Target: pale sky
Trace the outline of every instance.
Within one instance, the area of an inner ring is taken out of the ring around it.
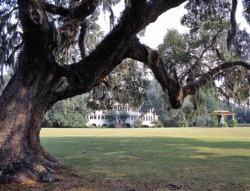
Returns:
[[[160,16],[155,23],[150,24],[146,29],[146,32],[145,37],[141,37],[141,42],[146,44],[150,46],[152,48],[157,48],[158,45],[163,42],[164,35],[165,35],[168,29],[172,29],[172,28],[176,29],[180,32],[188,32],[188,28],[181,25],[180,22],[182,16],[186,13],[187,13],[186,9],[184,7],[185,3],[183,3],[183,4],[176,8],[170,10]],[[242,15],[243,8],[242,5],[241,0],[238,3],[237,11],[236,14],[236,18],[237,24],[240,24],[240,29],[246,28],[249,33],[250,33],[250,27],[245,20]]]
[[[163,42],[164,35],[165,35],[168,29],[176,29],[180,32],[188,32],[188,28],[181,25],[180,22],[182,16],[186,13],[187,13],[186,9],[184,7],[185,3],[184,3],[178,7],[175,8],[170,10],[158,17],[158,18],[155,22],[148,25],[146,29],[145,36],[140,38],[141,42],[148,45],[149,47],[154,48],[156,49],[159,44]],[[241,0],[238,3],[238,5],[236,14],[236,18],[237,24],[240,24],[242,30],[245,27],[250,34],[250,27],[245,20],[242,15],[242,11],[243,9],[242,5]],[[101,25],[103,30],[104,30],[105,34],[109,32],[109,13],[106,13],[106,19],[105,21],[101,20],[99,20],[99,24]],[[120,17],[120,13],[124,8],[124,2],[122,2],[118,4],[114,10],[114,15],[118,18]]]
[[[167,30],[173,28],[178,29],[179,32],[187,32],[188,28],[185,27],[180,24],[180,20],[182,15],[183,15],[187,12],[184,8],[184,4],[182,4],[182,5],[176,8],[170,10],[160,16],[155,22],[148,25],[146,29],[145,36],[141,37],[140,40],[142,43],[146,44],[152,48],[157,48],[157,47],[163,40],[164,35],[166,34]],[[98,24],[100,24],[105,34],[109,33],[109,13],[105,13],[105,20],[99,19]],[[121,13],[124,9],[124,3],[123,1],[114,7],[113,8],[114,14],[117,19],[119,19]]]
[[[163,39],[168,29],[176,29],[180,32],[188,32],[189,29],[186,27],[180,24],[181,17],[186,13],[187,13],[186,9],[184,9],[184,4],[183,4],[178,7],[170,10],[158,17],[157,21],[148,25],[146,29],[145,36],[140,38],[140,40],[141,42],[146,44],[150,47],[153,48],[157,48],[158,45],[163,42]]]

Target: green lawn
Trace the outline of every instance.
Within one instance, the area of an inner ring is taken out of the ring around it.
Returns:
[[[166,190],[170,189],[189,190],[229,190],[236,191],[243,190],[247,191],[250,190],[250,128],[172,128],[116,129],[54,129],[45,128],[41,130],[42,144],[48,151],[73,168],[75,173],[81,174],[83,181],[82,187],[75,190],[111,190],[133,190]],[[65,174],[70,173],[69,170],[65,170]]]

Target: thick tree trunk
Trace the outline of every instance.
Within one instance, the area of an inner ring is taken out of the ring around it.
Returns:
[[[27,138],[28,144],[30,148],[33,152],[35,156],[37,161],[42,164],[48,169],[51,171],[51,168],[61,166],[62,164],[59,160],[54,157],[46,151],[45,150],[42,146],[40,140],[40,132],[43,118],[47,109],[48,108],[43,108],[39,106],[37,106],[34,111],[30,121],[28,130],[27,134]],[[42,102],[45,103],[48,101],[46,96],[43,100]]]
[[[53,104],[55,100],[50,92],[50,88],[46,88],[46,86],[51,86],[51,83],[44,84],[46,80],[45,76],[40,75],[25,77],[22,76],[25,75],[20,68],[15,74],[4,91],[0,99],[0,183],[7,183],[18,182],[16,183],[26,182],[31,180],[35,181],[50,182],[54,180],[50,173],[51,166],[59,166],[59,161],[46,152],[41,145],[39,135],[43,118],[45,113]]]

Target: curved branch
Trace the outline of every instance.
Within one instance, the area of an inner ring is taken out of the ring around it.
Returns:
[[[127,50],[131,48],[130,42],[135,38],[136,34],[150,23],[155,21],[162,13],[185,2],[185,0],[175,0],[177,1],[164,0],[152,1],[140,0],[131,1],[131,5],[126,7],[120,20],[120,21],[91,54],[78,63],[73,64],[68,66],[64,66],[65,74],[68,78],[69,87],[68,88],[64,95],[60,95],[60,99],[62,99],[90,91],[92,89],[102,81],[115,67],[121,63],[123,59],[127,58]],[[179,83],[171,78],[167,78],[162,75],[164,83],[170,83],[179,95],[180,88]],[[156,67],[154,71],[163,72],[164,64],[159,67]],[[182,104],[176,102],[172,104],[176,108]],[[153,59],[159,60],[156,54]],[[144,54],[147,54],[144,48]],[[181,102],[182,102],[182,99],[177,99]],[[176,95],[172,96],[176,98]]]
[[[147,17],[145,21],[145,26],[146,26],[151,23],[156,21],[159,15],[158,14],[159,12],[162,13],[168,10],[176,7],[180,5],[185,2],[187,1],[185,0],[177,0],[173,1],[169,0],[151,0],[147,2],[148,6],[147,15]]]
[[[82,59],[85,58],[86,54],[84,40],[87,30],[88,27],[86,21],[85,22],[81,24],[81,27],[79,37],[79,41],[78,43]]]
[[[35,55],[41,57],[47,57],[48,55],[55,43],[52,38],[52,28],[51,24],[48,19],[45,8],[44,0],[28,1],[22,0],[18,0],[19,17],[22,25],[23,33],[23,39],[25,43],[25,50],[28,50],[31,55]]]
[[[237,7],[237,2],[238,4],[237,0],[232,0],[232,8],[230,16],[231,28],[228,32],[227,41],[227,48],[229,52],[233,44],[235,47],[235,38],[237,31],[237,25],[235,16]],[[237,49],[236,46],[235,48]]]
[[[192,66],[189,70],[189,74],[187,80],[186,79],[187,84],[189,84],[195,81],[195,78],[199,75],[201,68],[201,60],[199,59],[198,58],[193,66],[192,64]]]
[[[64,48],[69,46],[70,45],[74,42],[76,37],[79,30],[80,25],[83,23],[86,18],[87,17],[94,12],[96,8],[101,2],[101,0],[85,0],[87,1],[83,1],[80,5],[73,9],[69,15],[67,17],[65,22],[61,28],[59,29],[60,33],[61,39],[60,45],[57,51],[57,54],[61,52]]]
[[[19,0],[18,2],[19,14],[20,15],[19,17],[21,21],[24,35],[37,32],[37,31],[42,32],[40,31],[46,32],[48,25],[48,19],[46,15],[45,5],[43,1],[40,0],[36,1],[31,1]]]
[[[72,10],[63,7],[59,7],[52,4],[46,3],[45,4],[46,11],[52,14],[56,14],[62,16],[67,16],[71,11]]]
[[[134,40],[131,44],[131,48],[127,51],[127,57],[140,61],[147,65],[153,72],[156,78],[159,82],[163,88],[168,90],[171,106],[174,108],[178,108],[182,105],[184,98],[188,95],[194,95],[199,88],[205,85],[212,80],[214,75],[216,75],[219,71],[236,66],[241,66],[250,71],[250,66],[248,63],[241,61],[227,62],[216,67],[210,70],[206,73],[201,75],[198,81],[195,81],[200,67],[200,62],[196,63],[193,71],[189,71],[191,72],[188,79],[188,84],[182,88],[177,80],[170,75],[165,69],[166,63],[161,59],[161,55],[157,52],[142,44],[138,40]],[[151,61],[152,62],[148,63],[148,53],[150,53]]]
[[[197,90],[201,87],[205,85],[211,80],[212,80],[213,76],[217,74],[220,70],[225,70],[223,69],[231,68],[237,66],[241,66],[247,69],[248,70],[250,70],[250,64],[247,63],[243,61],[236,61],[232,62],[225,62],[225,63],[218,66],[210,70],[206,73],[201,75],[201,76],[198,81],[194,82],[183,87],[183,90],[184,98],[188,95],[194,95]]]
[[[166,68],[166,64],[163,60],[162,57],[157,51],[153,50],[145,45],[142,44],[137,40],[136,39],[131,43],[130,48],[127,52],[127,57],[137,60],[145,64],[151,69],[154,74],[154,75],[157,80],[161,85],[164,90],[168,90],[171,106],[174,108],[179,108],[182,104],[183,100],[183,96],[182,89],[178,80],[175,76],[173,77],[167,72]],[[150,62],[148,62],[149,55],[150,53]]]

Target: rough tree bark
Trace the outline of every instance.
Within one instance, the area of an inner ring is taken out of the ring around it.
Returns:
[[[152,1],[141,0],[131,1],[130,5],[126,7],[119,22],[90,55],[83,58],[80,62],[65,66],[56,62],[55,56],[75,41],[80,27],[88,16],[93,13],[95,9],[101,2],[101,0],[86,0],[73,9],[60,8],[49,4],[45,4],[43,0],[18,0],[19,15],[23,29],[24,47],[18,58],[18,67],[14,75],[5,89],[0,98],[0,183],[10,183],[15,182],[19,183],[31,181],[51,182],[55,180],[51,174],[53,168],[61,165],[58,160],[46,152],[41,145],[39,135],[43,118],[47,110],[55,103],[60,100],[84,93],[88,92],[101,82],[110,72],[126,58],[133,58],[146,64],[154,73],[156,78],[161,84],[164,89],[168,90],[172,107],[179,108],[182,104],[183,100],[186,96],[194,93],[198,88],[206,83],[217,72],[222,69],[230,66],[241,65],[249,69],[249,65],[242,62],[229,63],[214,69],[195,81],[191,82],[186,87],[181,87],[176,76],[173,77],[167,73],[164,66],[165,64],[157,52],[139,43],[135,37],[138,32],[152,22],[154,22],[162,13],[183,3],[186,0],[150,0]],[[49,22],[46,11],[66,17],[64,24],[56,31],[53,23]],[[60,44],[58,41],[60,35]]]

